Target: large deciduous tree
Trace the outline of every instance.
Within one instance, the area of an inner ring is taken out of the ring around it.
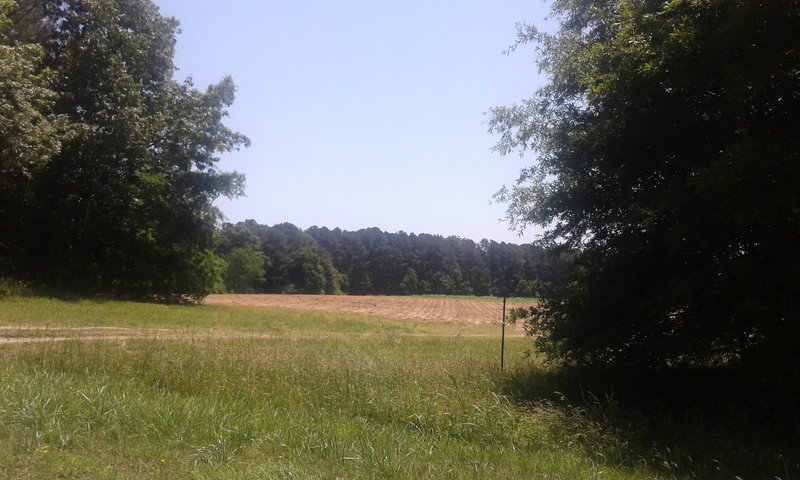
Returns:
[[[175,82],[173,59],[177,20],[161,16],[151,0],[23,0],[14,33],[20,42],[35,41],[45,50],[44,62],[52,73],[53,113],[69,121],[73,135],[63,141],[36,173],[34,194],[27,199],[19,221],[24,225],[18,236],[26,252],[19,257],[35,280],[91,291],[172,296],[184,294],[200,297],[209,292],[221,273],[222,263],[210,252],[218,212],[211,203],[220,196],[238,196],[243,190],[243,176],[217,170],[220,153],[248,145],[247,138],[226,128],[222,121],[234,98],[234,85],[229,77],[201,92],[189,82]]]
[[[44,52],[40,45],[18,42],[12,37],[13,23],[10,16],[17,12],[16,3],[10,0],[0,0],[0,271],[12,272],[18,268],[13,258],[17,256],[23,247],[16,234],[23,228],[19,221],[32,193],[33,179],[51,157],[58,152],[68,132],[66,119],[53,113],[56,94],[51,88],[52,73],[43,68]]]
[[[800,113],[800,3],[796,0],[752,1],[724,0],[556,0],[553,7],[561,28],[554,34],[541,33],[531,26],[520,26],[518,45],[531,42],[538,48],[540,68],[549,81],[529,99],[514,106],[493,108],[490,130],[501,136],[497,147],[502,153],[532,151],[536,158],[513,187],[502,190],[497,197],[508,202],[508,216],[516,228],[538,223],[549,228],[545,239],[580,250],[569,283],[545,292],[546,301],[530,312],[529,325],[552,355],[577,364],[635,364],[649,366],[770,359],[784,361],[797,356],[800,333]]]

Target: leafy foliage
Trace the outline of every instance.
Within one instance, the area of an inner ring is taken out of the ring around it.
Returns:
[[[240,248],[233,249],[224,259],[227,265],[224,277],[225,286],[228,292],[235,293],[256,293],[258,286],[265,281],[265,268],[268,264],[268,261],[264,254],[252,248]]]
[[[798,276],[800,272],[800,128],[796,112],[800,111],[800,1],[742,2],[731,0],[618,0],[603,2],[561,0],[553,5],[562,28],[552,36],[521,25],[518,44],[535,42],[548,83],[522,104],[494,109],[490,129],[500,135],[499,152],[535,151],[537,161],[522,172],[516,185],[497,194],[508,203],[508,217],[519,229],[533,223],[550,227],[547,240],[580,250],[569,281],[549,291],[542,306],[523,314],[551,354],[575,363],[665,365],[743,360],[779,362],[796,355],[800,332]]]
[[[0,299],[11,297],[21,297],[28,296],[32,294],[31,288],[22,281],[0,277]]]
[[[42,67],[44,50],[37,45],[15,43],[10,34],[13,24],[9,17],[15,10],[16,4],[9,0],[1,0],[0,5],[0,268],[7,271],[14,270],[16,264],[11,258],[22,249],[21,243],[13,241],[13,234],[21,228],[19,219],[32,194],[33,183],[32,179],[49,159],[60,150],[62,139],[68,135],[65,119],[54,114],[52,109],[57,95],[50,87],[52,73]]]
[[[189,80],[180,84],[172,79],[175,69],[172,61],[178,21],[161,16],[151,0],[108,0],[51,2],[30,0],[23,1],[12,32],[16,36],[14,69],[24,74],[4,89],[13,96],[14,126],[0,126],[3,140],[3,169],[16,173],[0,185],[3,202],[1,223],[14,227],[2,230],[1,244],[15,246],[4,250],[5,269],[41,282],[84,291],[167,296],[184,295],[203,297],[217,281],[223,265],[210,252],[219,214],[211,202],[220,196],[236,197],[243,192],[243,176],[216,170],[219,154],[248,145],[248,139],[221,124],[236,91],[230,77],[199,92]],[[71,136],[57,134],[65,121]],[[29,152],[14,145],[35,145]],[[24,43],[27,36],[38,44]],[[8,47],[0,55],[10,55]]]

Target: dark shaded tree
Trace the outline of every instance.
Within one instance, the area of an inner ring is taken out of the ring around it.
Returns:
[[[413,268],[409,268],[406,274],[401,282],[399,286],[399,290],[401,294],[406,295],[413,295],[422,293],[422,284]]]
[[[55,114],[53,108],[58,95],[52,89],[53,74],[43,68],[44,50],[40,45],[17,40],[15,25],[11,20],[18,11],[18,5],[10,0],[0,0],[0,95],[0,274],[21,275],[24,265],[18,260],[25,248],[25,240],[20,234],[26,226],[22,221],[34,194],[35,179],[51,158],[59,152],[63,141],[69,138],[70,130],[66,118]]]
[[[524,264],[524,260],[517,246],[504,243],[499,243],[492,241],[484,241],[484,248],[486,252],[488,265],[490,270],[492,280],[490,290],[494,296],[507,297],[513,295],[516,291],[519,283],[522,279],[522,275]]]
[[[212,203],[217,197],[242,194],[243,176],[219,171],[215,167],[221,153],[249,144],[245,137],[226,128],[222,121],[233,100],[235,87],[229,77],[201,92],[189,82],[174,82],[173,53],[178,21],[161,16],[151,0],[120,0],[66,1],[26,0],[20,3],[26,14],[18,16],[17,36],[36,39],[45,52],[44,63],[52,72],[52,113],[70,122],[74,135],[60,139],[60,148],[38,167],[23,207],[19,203],[6,208],[19,214],[16,242],[25,248],[14,256],[19,268],[36,281],[91,292],[203,297],[219,279],[223,265],[210,251],[219,214]]]
[[[550,81],[530,99],[518,105],[493,109],[491,130],[500,135],[500,152],[533,150],[537,161],[522,173],[516,185],[498,195],[509,203],[508,218],[519,228],[533,223],[549,227],[546,239],[579,250],[567,282],[548,291],[543,305],[532,312],[531,324],[551,354],[577,364],[631,364],[653,366],[746,360],[775,366],[788,363],[796,365],[800,332],[798,275],[800,271],[800,67],[800,1],[753,2],[730,0],[618,0],[603,2],[565,0],[554,2],[554,16],[561,21],[559,32],[549,36],[524,25],[519,31],[519,44],[533,42],[538,48],[540,68]]]
[[[333,265],[326,251],[318,245],[314,238],[290,223],[283,223],[272,226],[260,225],[251,219],[234,225],[227,224],[222,227],[217,253],[224,254],[229,249],[237,250],[243,248],[257,250],[266,260],[268,267],[264,281],[254,288],[256,292],[263,293],[337,294],[342,292],[342,277]]]
[[[269,265],[266,256],[261,252],[250,246],[246,247],[237,247],[230,251],[224,258],[226,264],[226,268],[223,275],[225,290],[230,293],[249,294],[257,293],[261,288],[265,279],[265,274],[266,270]]]

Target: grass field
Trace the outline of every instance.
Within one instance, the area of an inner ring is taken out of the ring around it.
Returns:
[[[509,338],[505,373],[498,370],[499,332],[486,326],[408,322],[355,315],[235,306],[170,306],[121,302],[67,301],[29,298],[0,300],[0,340],[0,400],[0,478],[349,479],[590,479],[705,478],[675,464],[684,454],[659,447],[646,454],[631,448],[625,436],[578,408],[556,401],[521,401],[509,387],[542,369],[536,357],[523,354],[530,344],[520,336]],[[25,340],[51,335],[52,341],[30,342]],[[734,478],[723,470],[717,478]]]

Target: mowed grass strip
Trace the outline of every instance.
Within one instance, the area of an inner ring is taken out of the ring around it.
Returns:
[[[0,301],[0,327],[38,327],[51,329],[98,327],[164,329],[176,332],[197,333],[231,332],[260,334],[359,333],[451,333],[456,331],[445,325],[422,325],[372,317],[323,312],[302,311],[278,308],[193,305],[168,305],[115,301],[83,300],[69,301],[41,298],[9,298]],[[10,332],[14,328],[5,328]]]
[[[488,478],[656,478],[653,472],[616,460],[620,451],[616,439],[552,405],[541,404],[519,407],[497,392],[497,339],[421,335],[414,327],[399,322],[379,323],[353,316],[349,330],[382,328],[380,336],[334,336],[246,339],[215,338],[175,340],[76,341],[0,345],[0,478],[195,478],[268,479],[303,478],[391,479]],[[123,324],[131,325],[133,312],[145,316],[147,325],[159,324],[158,317],[183,316],[184,307],[115,303]],[[511,339],[508,350],[510,368],[521,367],[525,340]],[[219,308],[190,307],[195,315],[219,315]],[[71,319],[76,305],[61,305]],[[208,322],[215,328],[224,329],[224,320]],[[313,331],[335,329],[330,324]]]

